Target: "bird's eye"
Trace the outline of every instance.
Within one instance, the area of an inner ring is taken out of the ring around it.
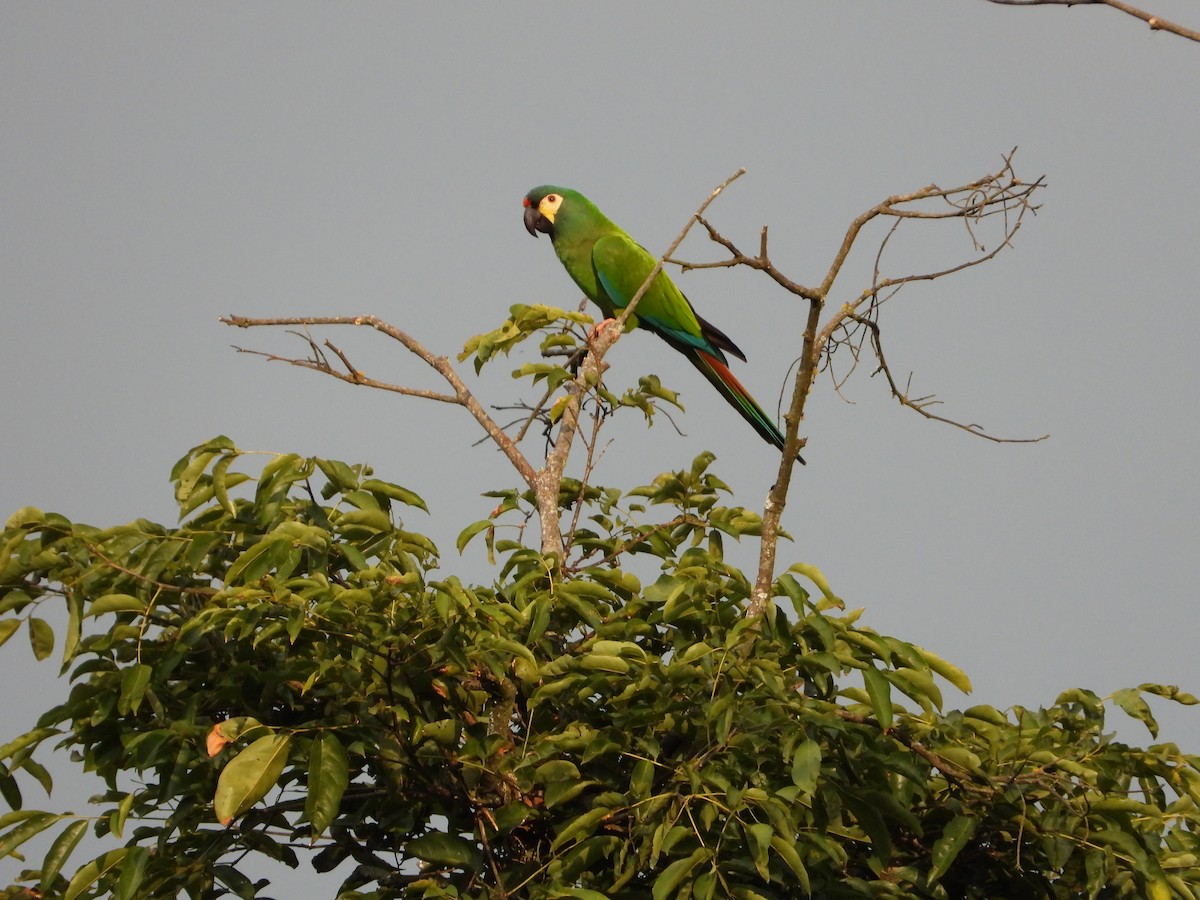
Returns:
[[[550,194],[544,199],[550,203],[554,203],[559,200],[558,196],[555,194]]]

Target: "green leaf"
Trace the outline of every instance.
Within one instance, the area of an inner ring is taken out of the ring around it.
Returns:
[[[981,773],[982,763],[978,755],[965,746],[957,746],[950,745],[939,748],[938,755],[952,763],[970,772]]]
[[[334,821],[339,811],[342,798],[348,784],[348,757],[340,740],[332,732],[322,732],[312,743],[308,764],[308,791],[305,802],[305,816],[311,825],[311,840],[316,841]]]
[[[242,553],[225,574],[224,581],[226,585],[231,585],[240,581],[248,585],[254,584],[269,571],[277,566],[291,552],[291,539],[271,534],[256,543]]]
[[[1091,801],[1088,805],[1089,811],[1095,813],[1105,813],[1109,812],[1126,813],[1151,819],[1161,819],[1163,815],[1163,810],[1153,804],[1142,802],[1129,797],[1109,797]]]
[[[74,900],[86,891],[102,877],[120,865],[129,848],[120,848],[101,855],[80,868],[72,878],[64,895],[64,900]]]
[[[30,757],[25,757],[20,765],[21,770],[25,771],[35,779],[43,789],[49,798],[52,792],[53,780],[47,769]]]
[[[686,880],[697,866],[709,859],[712,851],[705,847],[699,847],[690,856],[677,860],[670,865],[655,879],[652,890],[652,900],[663,900],[676,896],[676,892],[682,882]]]
[[[545,785],[556,782],[580,780],[580,769],[570,760],[557,759],[548,761],[538,766],[534,772],[534,782]]]
[[[0,837],[0,859],[4,859],[27,840],[61,820],[63,816],[42,812],[35,812],[22,819],[21,823]]]
[[[84,599],[81,592],[71,590],[66,597],[68,612],[68,620],[63,650],[63,671],[65,672],[74,656],[82,635],[82,626]],[[0,644],[4,643],[0,639]]]
[[[105,594],[88,605],[85,617],[90,618],[112,612],[144,612],[147,608],[147,601],[127,594]]]
[[[806,894],[811,894],[810,880],[808,872],[796,849],[793,838],[786,840],[776,834],[771,840],[771,846],[790,868]]]
[[[979,819],[971,816],[960,815],[953,818],[945,828],[941,837],[935,842],[931,856],[932,864],[928,872],[929,885],[934,885],[946,873],[960,852],[973,835],[979,824]]]
[[[456,547],[460,555],[472,538],[478,534],[495,526],[491,519],[486,519],[474,522],[460,532],[456,540]]]
[[[963,693],[968,694],[972,692],[973,688],[970,680],[966,673],[934,653],[922,647],[916,649],[931,669]]]
[[[1137,690],[1166,698],[1183,705],[1193,705],[1200,704],[1200,698],[1181,690],[1177,685],[1163,685],[1151,683],[1145,683],[1138,686]]]
[[[22,735],[5,745],[0,745],[0,760],[9,758],[27,747],[39,743],[47,738],[52,737],[60,733],[58,728],[43,726],[35,729]]]
[[[16,611],[19,612],[26,606],[33,602],[28,593],[22,590],[15,589],[5,592],[0,599],[0,614]]]
[[[113,900],[137,900],[143,895],[140,889],[144,878],[146,865],[149,857],[147,848],[139,846],[126,847],[127,852],[120,866],[121,871],[116,888],[113,893]]]
[[[744,827],[747,841],[755,867],[764,881],[770,882],[769,853],[774,830],[770,823],[758,823]]]
[[[1149,706],[1138,690],[1132,689],[1120,689],[1113,693],[1111,698],[1124,711],[1131,717],[1143,722],[1153,738],[1158,736],[1158,725]]]
[[[22,620],[17,618],[7,618],[0,621],[0,646],[2,646],[20,626]]]
[[[806,740],[797,747],[793,754],[791,776],[793,782],[803,795],[810,795],[815,791],[821,767],[822,755],[820,746],[816,741]]]
[[[172,472],[172,478],[176,483],[175,493],[177,502],[182,506],[189,500],[193,491],[199,482],[203,473],[211,461],[218,456],[218,452],[210,449],[197,452],[201,448],[197,448],[179,463],[186,463],[181,471],[177,463],[177,472]]]
[[[143,664],[135,664],[126,668],[122,674],[120,694],[118,704],[118,711],[123,714],[130,713],[136,714],[140,706],[147,687],[153,675],[154,670],[151,666]]]
[[[253,882],[232,865],[222,865],[214,865],[211,870],[214,877],[227,887],[234,896],[241,898],[256,898],[257,890]]]
[[[123,831],[125,823],[131,811],[136,798],[136,794],[130,791],[121,801],[117,809],[112,812],[109,817],[109,824],[110,832],[115,836],[119,838],[123,836]]]
[[[38,661],[44,660],[52,653],[54,645],[54,635],[52,627],[45,620],[35,617],[30,617],[28,621],[32,651]]]
[[[863,676],[866,689],[872,708],[881,727],[886,730],[892,727],[893,721],[893,709],[889,682],[881,672],[872,666],[863,669]]]
[[[377,479],[369,479],[360,485],[360,489],[375,493],[428,512],[427,506],[421,497],[413,492],[397,485]]]
[[[482,857],[476,845],[458,836],[439,832],[431,832],[406,843],[405,849],[408,854],[429,863],[463,868],[474,871],[480,868]]]
[[[212,481],[214,493],[218,503],[231,516],[236,515],[236,509],[228,495],[229,480],[227,472],[231,464],[237,457],[232,454],[226,454],[221,457],[213,468],[212,473]]]
[[[359,477],[352,468],[343,462],[335,460],[316,459],[316,465],[335,490],[327,492],[323,490],[322,495],[327,499],[335,493],[344,493],[357,489]]]
[[[89,823],[85,820],[77,820],[70,823],[54,841],[43,859],[39,883],[39,889],[43,895],[48,895],[59,872],[87,830]]]
[[[581,659],[581,666],[586,669],[602,671],[623,675],[629,672],[630,664],[622,657],[600,654],[588,653]]]
[[[578,835],[581,839],[590,835],[597,824],[611,814],[612,810],[606,807],[596,807],[577,817],[562,828],[554,839],[551,846],[552,850],[559,848]]]
[[[798,573],[808,578],[821,592],[824,596],[825,600],[816,607],[820,610],[831,608],[845,609],[844,603],[838,596],[834,594],[827,580],[817,567],[809,564],[798,563],[789,567],[788,571]]]
[[[373,509],[359,509],[345,512],[338,518],[336,523],[339,531],[344,534],[353,534],[356,538],[360,533],[381,534],[392,531],[392,523],[389,515],[381,510]]]
[[[227,825],[263,798],[270,789],[275,786],[286,764],[291,735],[276,734],[265,736],[255,741],[235,756],[223,769],[218,780],[214,801],[216,815],[221,825]]]
[[[941,692],[929,671],[922,671],[905,667],[901,667],[884,673],[885,677],[897,688],[927,709],[933,708],[940,709],[942,705],[942,699]]]
[[[652,789],[655,772],[655,765],[652,760],[643,758],[638,760],[634,767],[630,780],[629,794],[636,800],[643,800],[649,796]]]
[[[20,789],[14,777],[9,773],[5,767],[0,766],[0,795],[13,811],[22,812],[23,801]]]

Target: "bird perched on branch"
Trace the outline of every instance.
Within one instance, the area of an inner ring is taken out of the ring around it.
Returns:
[[[586,296],[597,305],[608,320],[617,317],[630,302],[656,265],[655,258],[608,218],[588,199],[572,189],[546,185],[532,189],[524,198],[524,224],[531,235],[548,234],[561,264]],[[729,370],[726,352],[745,362],[746,356],[727,335],[696,314],[689,301],[662,270],[638,302],[629,322],[630,327],[640,326],[662,337],[671,347],[683,354],[766,442],[783,449],[784,434]]]

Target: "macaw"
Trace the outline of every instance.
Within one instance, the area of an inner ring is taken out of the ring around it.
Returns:
[[[656,265],[655,258],[608,218],[588,199],[572,189],[546,185],[532,189],[523,199],[525,228],[536,238],[541,233],[549,235],[560,262],[584,294],[597,305],[608,320],[616,317],[628,304]],[[744,361],[745,355],[728,336],[695,313],[693,307],[665,272],[661,270],[630,316],[629,327],[642,326],[665,340],[671,347],[683,354],[746,420],[764,440],[782,449],[785,438],[776,423],[766,414],[728,368],[727,352]]]

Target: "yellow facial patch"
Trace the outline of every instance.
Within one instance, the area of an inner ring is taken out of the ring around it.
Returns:
[[[540,202],[538,206],[539,213],[552,223],[554,223],[556,214],[562,203],[562,196],[554,193],[545,196]]]

